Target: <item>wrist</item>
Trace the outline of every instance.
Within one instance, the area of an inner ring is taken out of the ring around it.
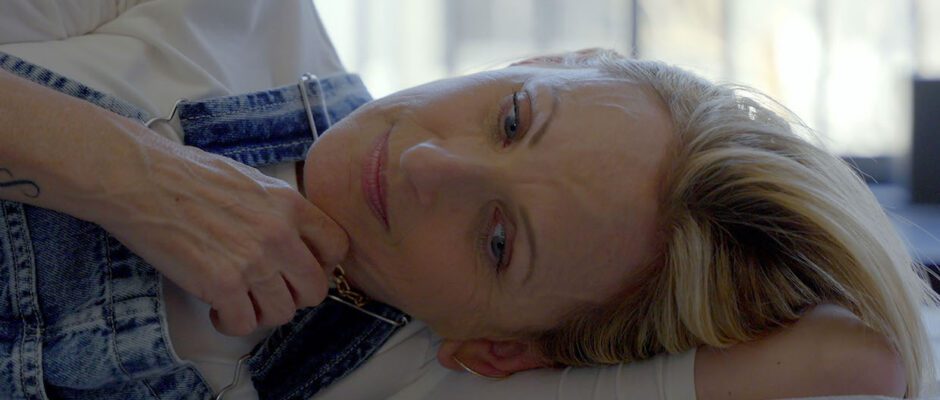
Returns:
[[[181,147],[158,135],[136,121],[121,118],[113,124],[108,125],[112,134],[106,135],[107,145],[97,146],[87,146],[85,161],[79,164],[83,167],[69,171],[72,175],[62,180],[71,185],[69,214],[85,219],[103,226],[126,219],[142,211],[141,206],[150,202],[148,198],[153,196],[152,190],[164,169],[180,167],[179,150],[172,147]]]

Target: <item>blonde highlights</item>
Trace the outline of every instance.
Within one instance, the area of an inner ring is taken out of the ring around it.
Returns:
[[[562,56],[550,56],[551,63],[593,67],[646,86],[660,97],[672,119],[676,141],[663,172],[660,217],[663,253],[659,263],[645,269],[635,284],[603,307],[581,310],[559,327],[537,337],[544,356],[563,365],[596,365],[642,360],[660,353],[682,352],[703,344],[719,348],[755,339],[797,320],[805,308],[828,302],[842,305],[892,342],[907,371],[908,396],[920,394],[934,378],[934,368],[920,307],[937,302],[925,281],[922,268],[913,260],[868,187],[846,163],[797,134],[798,130],[810,131],[791,112],[754,90],[738,86],[713,84],[681,69],[658,62],[629,60],[609,51],[589,50]]]

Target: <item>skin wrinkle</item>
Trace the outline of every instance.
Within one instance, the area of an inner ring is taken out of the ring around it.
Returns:
[[[542,91],[543,96],[533,96],[532,108],[530,112],[536,116],[532,123],[533,135],[536,135],[527,141],[530,148],[536,146],[546,130],[550,129],[554,115],[554,111],[558,102],[558,96],[556,91],[551,84],[545,85],[546,90]],[[544,100],[546,96],[550,100],[546,102]],[[523,88],[525,91],[525,84]]]
[[[585,304],[599,304],[619,291],[640,266],[653,257],[658,167],[670,136],[668,116],[650,95],[636,85],[591,69],[577,70],[520,66],[437,82],[400,92],[363,107],[331,128],[310,150],[305,166],[304,180],[312,201],[350,234],[350,256],[342,263],[351,282],[369,296],[404,310],[446,338],[505,337],[513,333],[551,328],[567,312]],[[369,208],[361,188],[361,163],[375,137],[391,129],[386,170],[390,231],[385,231]],[[511,265],[497,274],[492,257],[476,248],[477,238],[492,216],[491,201],[498,201],[506,221],[515,225]],[[524,131],[510,146],[502,148],[500,107],[517,90],[526,90],[528,105],[520,105]],[[525,237],[531,233],[539,247],[531,277],[526,278],[532,240]],[[546,129],[535,145],[520,146],[539,127]],[[520,210],[524,206],[533,231],[524,232]],[[348,162],[336,163],[335,153],[347,153]]]

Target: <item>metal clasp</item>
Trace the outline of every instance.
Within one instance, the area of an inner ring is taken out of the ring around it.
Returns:
[[[408,318],[403,315],[399,321],[395,321],[388,318],[365,309],[363,306],[369,301],[366,297],[352,289],[345,277],[345,272],[341,266],[337,265],[332,278],[337,290],[342,297],[328,294],[328,298],[350,307],[382,321],[397,327],[403,326],[408,323]]]
[[[326,118],[327,126],[331,126],[332,122],[327,109],[326,111],[326,106],[322,88],[319,80],[314,74],[304,73],[299,79],[298,85],[300,90],[304,108],[314,141],[315,144],[319,136],[311,107],[311,104],[307,88],[307,82],[313,81],[317,91],[320,95],[318,98],[325,111],[324,116]]]
[[[159,122],[168,122],[172,120],[175,116],[178,110],[179,106],[182,102],[186,101],[186,99],[182,98],[175,102],[169,115],[165,117],[155,117],[148,120],[144,123],[146,127],[150,128],[154,123]]]
[[[249,353],[239,358],[236,364],[235,369],[233,380],[230,384],[221,389],[220,392],[216,395],[215,400],[222,400],[227,392],[236,388],[240,383],[241,377],[241,373],[242,365],[250,358],[251,354]]]

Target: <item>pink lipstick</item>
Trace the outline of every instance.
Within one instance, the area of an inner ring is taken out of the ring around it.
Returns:
[[[390,134],[390,130],[377,137],[374,141],[369,153],[366,154],[363,161],[362,176],[362,186],[365,199],[369,207],[373,213],[383,224],[388,230],[389,228],[387,209],[387,192],[386,194],[387,180],[385,174],[385,169],[388,157],[388,141]]]

